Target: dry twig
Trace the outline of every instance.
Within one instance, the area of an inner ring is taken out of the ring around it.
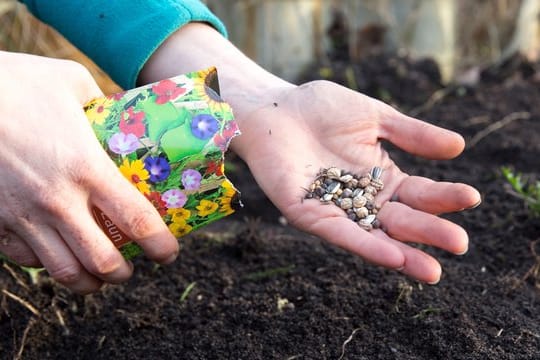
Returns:
[[[351,334],[345,341],[342,345],[342,351],[340,356],[338,360],[344,359],[343,358],[345,354],[345,348],[348,343],[352,340],[354,335],[360,330],[362,329],[360,328],[355,328],[352,332]]]
[[[528,112],[523,111],[521,112],[514,112],[507,115],[500,120],[496,122],[491,124],[482,130],[475,134],[471,140],[470,140],[467,148],[469,149],[473,147],[479,143],[482,139],[494,132],[504,127],[517,120],[528,120],[532,115]]]
[[[27,301],[12,293],[8,291],[9,290],[2,289],[2,291],[5,295],[19,303],[26,308],[35,315],[39,317],[41,315],[39,311],[31,304]]]
[[[29,286],[25,283],[23,279],[6,263],[4,263],[3,266],[10,274],[16,281],[16,282],[26,290],[30,290]]]
[[[18,360],[22,359],[22,357],[27,340],[28,334],[33,325],[35,324],[36,320],[33,316],[29,321],[24,331],[21,339],[21,343],[18,350],[17,354],[14,358],[14,360]]]

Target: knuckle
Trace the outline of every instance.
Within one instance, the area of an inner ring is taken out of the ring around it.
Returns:
[[[156,227],[154,218],[150,212],[146,211],[141,211],[133,215],[130,220],[128,225],[132,236],[137,239],[141,239],[150,236]]]
[[[50,277],[61,283],[65,285],[69,285],[76,284],[79,280],[81,276],[82,269],[78,264],[72,263],[70,264],[64,264],[64,265],[47,269],[49,273]]]
[[[92,174],[95,174],[94,169],[94,163],[85,156],[78,156],[80,157],[67,162],[65,169],[68,177],[73,183],[81,188],[85,188],[88,187],[92,179]]]
[[[90,263],[88,267],[88,271],[96,276],[101,278],[105,278],[117,272],[120,268],[122,264],[122,260],[119,255],[111,252],[112,253],[102,255]]]
[[[69,71],[74,78],[82,80],[86,80],[90,78],[92,78],[91,74],[87,68],[82,64],[76,61],[67,59],[64,59],[59,61],[63,61],[63,68],[67,71]]]
[[[39,206],[43,209],[49,214],[56,217],[62,217],[66,212],[67,203],[61,199],[61,191],[55,189],[51,187],[42,187],[36,192],[37,202]]]

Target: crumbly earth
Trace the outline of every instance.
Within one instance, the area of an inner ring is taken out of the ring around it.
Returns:
[[[409,173],[443,180],[469,183],[480,189],[484,201],[480,208],[446,216],[464,226],[470,234],[470,250],[465,256],[454,256],[435,249],[425,249],[441,259],[444,271],[441,282],[435,286],[421,284],[396,273],[367,264],[360,259],[280,223],[279,214],[258,189],[243,164],[232,156],[229,175],[242,192],[245,208],[236,214],[188,237],[183,243],[183,252],[178,262],[161,268],[141,257],[135,260],[136,270],[133,279],[123,285],[106,287],[101,293],[85,297],[73,295],[41,273],[33,284],[27,273],[7,263],[0,264],[0,358],[35,359],[168,359],[482,359],[540,359],[540,219],[531,216],[521,199],[511,195],[500,171],[500,166],[510,166],[534,180],[540,175],[540,82],[533,65],[520,63],[485,73],[484,80],[476,87],[455,87],[443,90],[444,96],[437,102],[427,102],[430,95],[439,88],[431,64],[424,73],[418,64],[402,58],[393,61],[405,64],[394,81],[388,81],[388,63],[393,57],[381,57],[363,61],[370,66],[372,76],[357,82],[371,87],[359,89],[373,96],[384,94],[385,100],[432,123],[459,131],[469,141],[482,130],[516,112],[528,112],[530,117],[517,119],[492,132],[453,161],[429,161],[408,156],[386,144],[398,164]]]

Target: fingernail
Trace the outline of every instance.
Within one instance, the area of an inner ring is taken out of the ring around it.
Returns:
[[[439,278],[436,280],[431,282],[427,282],[428,285],[435,285],[439,283],[440,282],[440,278]]]
[[[466,209],[473,209],[479,206],[482,202],[482,200],[479,200],[477,203],[472,206]]]
[[[178,255],[178,253],[174,252],[176,253],[174,253],[163,262],[164,265],[167,265],[172,263],[177,259]]]
[[[402,271],[405,267],[406,266],[401,266],[401,267],[394,269],[397,271]]]
[[[468,248],[466,249],[462,252],[457,253],[457,252],[454,254],[460,256],[466,254],[468,252]]]

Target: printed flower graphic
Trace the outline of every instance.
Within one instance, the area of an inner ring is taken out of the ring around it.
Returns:
[[[109,139],[108,144],[110,150],[116,154],[125,155],[129,154],[135,151],[139,147],[139,143],[138,139],[135,135],[131,133],[127,134],[120,132],[115,134]]]
[[[124,176],[126,178],[133,184],[134,184],[141,193],[146,194],[150,193],[150,189],[148,184],[146,181],[149,177],[148,171],[144,167],[144,163],[140,160],[135,160],[131,162],[126,158],[120,166],[119,169]]]
[[[171,170],[170,166],[168,162],[165,158],[160,156],[156,157],[148,156],[144,161],[145,167],[150,174],[150,181],[155,183],[166,180],[169,175]]]
[[[222,195],[220,199],[220,207],[219,211],[225,215],[231,214],[235,211],[232,207],[233,198],[236,194],[236,191],[233,186],[231,182],[227,180],[224,180],[221,185]]]
[[[193,117],[191,123],[191,130],[193,135],[197,138],[202,140],[206,140],[211,138],[219,129],[219,124],[217,120],[211,115],[207,114],[198,114]]]
[[[171,80],[167,79],[161,81],[155,85],[152,86],[152,91],[157,95],[156,102],[158,104],[164,104],[170,101],[175,99],[186,92],[186,89],[178,85]]]
[[[158,213],[162,216],[166,215],[167,213],[166,203],[161,199],[161,194],[158,192],[154,191],[148,194],[145,194],[145,196],[153,205],[158,211]]]
[[[236,135],[239,130],[237,125],[235,121],[231,121],[227,123],[226,123],[223,128],[223,132],[222,133],[225,138],[231,138]]]
[[[85,111],[86,114],[89,119],[91,124],[102,125],[107,117],[109,116],[110,112],[110,107],[114,104],[114,100],[106,97],[96,99],[91,102],[86,106]]]
[[[143,122],[145,116],[144,112],[134,112],[133,108],[131,107],[125,111],[121,113],[121,119],[119,123],[119,127],[121,131],[125,134],[132,134],[139,138],[145,134],[146,130],[145,126]]]
[[[209,108],[212,113],[221,113],[227,111],[229,105],[223,101],[217,92],[213,90],[211,86],[213,81],[216,80],[217,76],[216,70],[211,68],[211,69],[204,70],[199,72],[199,77],[193,79],[194,89],[200,98],[208,104]]]
[[[218,134],[215,135],[213,139],[214,144],[222,151],[224,151],[226,150],[230,139],[226,137],[225,137],[218,133]]]
[[[229,215],[233,213],[234,213],[234,209],[232,207],[232,198],[230,197],[224,197],[220,198],[220,207],[219,211],[225,215]]]
[[[220,204],[207,200],[204,199],[200,201],[200,203],[196,208],[198,211],[198,215],[202,217],[208,216],[209,215],[213,213],[218,209],[219,205]]]
[[[112,94],[107,96],[108,99],[112,100],[116,100],[116,101],[120,100],[125,96],[126,92],[124,91],[125,92],[120,92]]]
[[[179,238],[191,232],[192,228],[193,227],[188,224],[187,224],[185,220],[183,220],[176,222],[172,222],[168,227],[171,232],[175,237]]]
[[[187,201],[187,196],[179,189],[172,189],[165,191],[162,195],[162,199],[166,204],[168,208],[180,208],[184,206]]]
[[[207,168],[205,172],[205,174],[214,174],[218,176],[222,176],[223,174],[224,167],[222,162],[218,162],[212,161],[208,163]]]
[[[171,215],[171,221],[175,222],[179,222],[182,220],[187,221],[191,215],[191,211],[184,208],[176,208],[174,209],[169,209],[167,210],[167,214]]]
[[[236,191],[233,186],[231,182],[227,180],[224,180],[221,185],[222,190],[223,192],[223,196],[230,197],[234,196],[236,193]]]
[[[182,174],[182,180],[181,180],[183,185],[186,190],[197,190],[200,186],[202,177],[200,173],[196,170],[192,169],[186,169]]]

